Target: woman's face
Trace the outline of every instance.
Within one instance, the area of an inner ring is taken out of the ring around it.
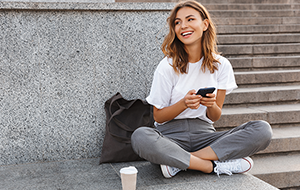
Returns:
[[[201,41],[203,33],[203,32],[207,30],[209,23],[207,19],[203,21],[198,11],[190,7],[182,7],[184,8],[179,9],[176,15],[175,21],[175,32],[178,39],[186,46],[197,45],[201,45]]]

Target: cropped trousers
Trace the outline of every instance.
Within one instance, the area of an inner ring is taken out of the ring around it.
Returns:
[[[134,131],[131,138],[132,146],[133,150],[141,157],[153,163],[166,165],[179,168],[183,170],[187,169],[189,166],[191,153],[210,146],[217,156],[220,161],[222,161],[250,156],[266,148],[270,143],[272,136],[272,130],[270,125],[264,121],[251,121],[243,124],[230,130],[217,132],[211,123],[198,119],[179,119],[170,121],[155,128],[141,127]]]

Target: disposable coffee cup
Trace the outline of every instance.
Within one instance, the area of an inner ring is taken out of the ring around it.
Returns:
[[[136,184],[137,174],[138,170],[133,166],[129,166],[131,167],[125,167],[120,170],[122,185],[122,189],[125,190],[136,190]]]

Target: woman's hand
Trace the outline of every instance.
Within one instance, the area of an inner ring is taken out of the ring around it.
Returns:
[[[196,95],[196,91],[195,90],[191,90],[185,95],[184,100],[184,101],[186,108],[194,109],[198,109],[200,105],[201,95]]]
[[[200,105],[201,104],[209,108],[214,107],[212,106],[216,105],[216,98],[215,94],[209,94],[205,95],[208,97],[203,97],[200,95],[196,95],[196,91],[195,90],[191,90],[185,95],[184,100],[185,104],[187,108],[194,109],[198,109]]]
[[[159,123],[161,123],[172,120],[176,117],[182,112],[188,108],[193,109],[198,109],[200,105],[201,104],[205,106],[207,106],[207,116],[213,121],[215,121],[219,119],[221,115],[221,111],[225,97],[226,91],[224,90],[218,90],[217,98],[216,96],[215,98],[215,94],[210,94],[206,95],[210,98],[202,98],[201,95],[196,95],[196,91],[195,90],[191,90],[185,95],[186,96],[176,103],[170,106],[162,108],[163,109],[158,109],[154,106],[153,112],[155,121]]]
[[[213,93],[205,95],[208,97],[202,97],[200,100],[200,104],[201,104],[207,107],[208,108],[210,108],[216,105],[216,98],[215,94],[211,94]]]

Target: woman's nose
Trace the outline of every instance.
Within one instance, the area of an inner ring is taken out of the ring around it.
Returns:
[[[186,28],[187,27],[187,23],[184,21],[182,21],[181,28]]]

